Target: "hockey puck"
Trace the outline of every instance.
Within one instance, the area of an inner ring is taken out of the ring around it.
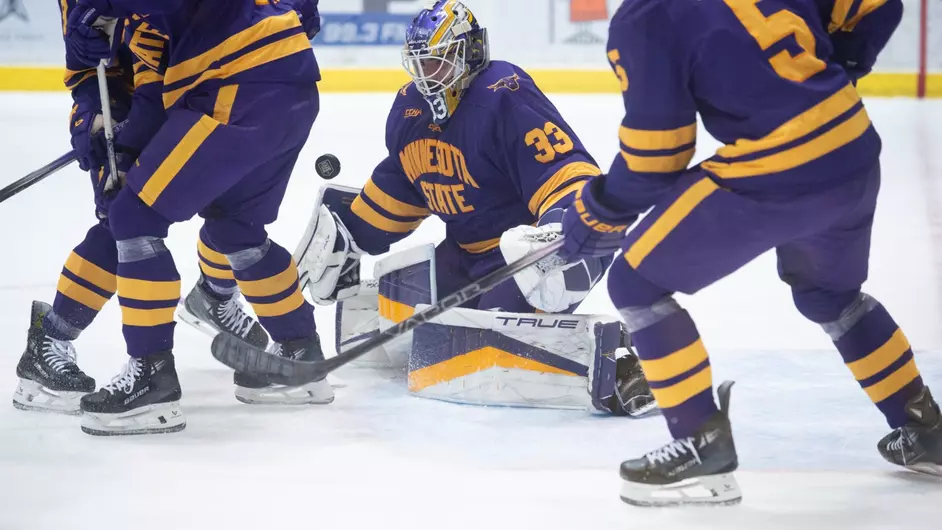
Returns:
[[[325,154],[316,159],[315,167],[317,174],[322,178],[329,181],[339,175],[341,168],[340,160],[335,155],[329,154]]]

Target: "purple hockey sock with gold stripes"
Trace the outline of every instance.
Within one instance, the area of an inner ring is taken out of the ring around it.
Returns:
[[[632,339],[646,377],[667,422],[669,430],[675,439],[683,438],[695,434],[706,421],[718,410],[713,399],[712,384],[712,373],[708,355],[693,321],[686,311],[681,310],[672,313],[651,325],[632,333]]]
[[[173,349],[174,319],[175,309],[181,294],[181,282],[172,256],[159,238],[142,237],[131,240],[118,242],[119,256],[117,285],[122,314],[123,330],[129,354],[133,357],[141,357]]]
[[[116,290],[117,251],[114,239],[107,228],[99,224],[89,230],[85,238],[73,251],[68,258],[62,270],[57,286],[57,291],[53,304],[53,311],[45,315],[44,328],[49,335],[60,340],[74,340],[82,330],[88,327]]]
[[[227,255],[242,294],[252,306],[261,324],[269,333],[273,340],[279,342],[312,337],[315,329],[312,306],[304,299],[300,289],[297,267],[291,255],[287,250],[268,239],[262,246],[233,253]]]
[[[898,428],[909,421],[905,408],[906,402],[922,390],[923,382],[916,364],[911,346],[896,323],[882,305],[877,304],[834,343],[859,384],[884,415],[891,428]]]
[[[223,299],[231,297],[239,290],[230,264],[226,256],[217,249],[212,243],[204,226],[200,232],[197,248],[200,268],[202,272],[202,284],[216,296]]]

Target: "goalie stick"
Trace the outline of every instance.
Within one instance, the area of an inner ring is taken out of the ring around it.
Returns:
[[[212,354],[217,360],[239,372],[264,377],[272,383],[295,387],[325,378],[331,372],[408,332],[451,309],[487,292],[523,270],[552,255],[563,246],[564,241],[560,239],[498,270],[442,299],[433,305],[343,353],[323,361],[300,361],[272,354],[253,346],[237,336],[224,332],[215,337],[212,344]]]
[[[55,160],[7,186],[0,190],[0,202],[4,201],[24,190],[39,182],[75,161],[77,158],[74,151],[70,151]]]

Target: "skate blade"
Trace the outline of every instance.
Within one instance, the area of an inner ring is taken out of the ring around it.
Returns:
[[[661,410],[658,405],[657,402],[652,400],[651,402],[634,408],[627,413],[630,418],[637,419],[641,419],[655,416],[661,414]]]
[[[273,386],[255,389],[236,386],[235,395],[237,400],[245,404],[256,405],[274,404],[279,405],[306,405],[329,404],[334,401],[334,395],[332,387],[326,380],[322,380],[298,387]]]
[[[942,477],[942,465],[929,463],[921,463],[905,466],[906,468],[919,473]]]
[[[170,433],[182,431],[187,424],[178,401],[151,405],[119,414],[109,414],[86,412],[82,416],[81,428],[83,432],[96,436],[115,436]]]
[[[81,415],[80,400],[87,393],[81,392],[53,391],[34,381],[20,378],[12,400],[13,406],[19,410],[44,412],[71,415]]]
[[[650,485],[624,481],[621,493],[621,499],[628,504],[641,507],[715,506],[732,505],[740,503],[743,498],[737,482],[732,474],[720,474],[693,478],[667,485]]]
[[[215,338],[221,331],[214,326],[199,318],[188,310],[182,300],[178,305],[176,316],[181,321],[211,338]]]

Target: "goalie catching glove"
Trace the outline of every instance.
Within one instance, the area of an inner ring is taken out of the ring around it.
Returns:
[[[339,217],[326,206],[334,195],[342,195],[346,193],[336,187],[324,187],[314,205],[312,217],[293,257],[299,268],[300,286],[307,289],[313,301],[320,305],[328,305],[356,294],[360,284],[360,259],[363,253],[357,246],[349,232]]]
[[[570,263],[557,255],[552,255],[514,276],[514,281],[529,304],[536,309],[550,313],[565,312],[571,310],[583,300],[591,289],[600,279],[611,262],[611,257],[599,258],[591,258]],[[544,214],[536,227],[527,225],[511,228],[502,234],[499,247],[505,262],[511,263],[563,237],[561,221],[565,212],[563,209],[554,209]]]

